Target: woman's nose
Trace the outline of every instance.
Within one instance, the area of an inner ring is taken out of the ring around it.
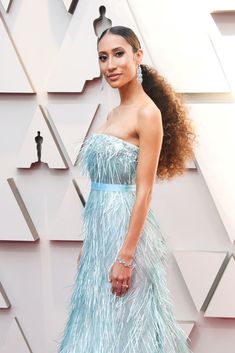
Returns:
[[[107,61],[107,63],[108,69],[112,69],[116,67],[116,66],[115,62],[111,56]]]

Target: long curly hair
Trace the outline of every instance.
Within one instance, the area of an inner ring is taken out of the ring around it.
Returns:
[[[160,110],[161,111],[163,128],[163,138],[156,176],[161,180],[170,179],[176,175],[182,175],[186,170],[185,165],[187,160],[191,160],[194,159],[194,144],[196,137],[195,128],[192,121],[189,117],[187,109],[182,95],[177,94],[172,87],[163,76],[160,75],[156,69],[148,65],[141,64],[143,82],[142,85],[144,90]],[[132,47],[134,54],[141,47],[140,42],[133,30],[127,27],[121,26],[113,26],[104,30],[98,39],[97,46],[102,37],[107,33],[110,33],[122,36]]]

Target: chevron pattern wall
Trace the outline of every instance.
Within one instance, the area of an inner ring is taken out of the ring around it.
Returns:
[[[184,95],[191,117],[198,131],[198,143],[194,160],[188,164],[185,175],[168,182],[156,183],[152,205],[171,250],[168,281],[173,300],[177,319],[187,334],[194,353],[234,353],[235,317],[235,216],[235,161],[234,157],[235,145],[235,1],[209,1],[111,0],[41,0],[30,1],[0,0],[0,257],[0,353],[56,353],[56,344],[66,319],[66,312],[78,266],[82,241],[82,216],[90,186],[88,180],[80,175],[74,163],[84,139],[106,120],[107,112],[119,102],[118,93],[101,80],[96,50],[97,35],[109,25],[125,25],[134,29],[140,39],[144,52],[144,63],[154,66],[167,78],[177,92]]]

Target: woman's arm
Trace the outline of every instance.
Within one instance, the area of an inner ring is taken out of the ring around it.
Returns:
[[[132,211],[129,225],[125,240],[119,253],[119,256],[128,262],[133,258],[137,246],[141,231],[142,231],[149,207],[152,195],[152,190],[154,185],[158,163],[160,155],[163,137],[163,129],[160,109],[153,107],[155,108],[145,108],[139,113],[137,131],[139,138],[139,144],[140,148],[136,173],[136,199]]]
[[[125,261],[129,263],[133,258],[148,211],[155,179],[162,143],[163,133],[161,114],[157,107],[150,109],[145,109],[139,114],[138,121],[137,132],[139,136],[139,154],[136,172],[136,199],[133,206],[127,233],[124,241],[118,255]],[[131,286],[131,269],[115,261],[109,273],[109,280],[112,284],[111,290],[113,294],[120,296],[124,295]]]

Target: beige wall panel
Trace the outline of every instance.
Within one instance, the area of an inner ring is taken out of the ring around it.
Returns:
[[[174,253],[176,260],[190,293],[193,300],[198,311],[200,311],[202,306],[208,295],[210,290],[221,267],[226,257],[226,253],[222,252],[221,253],[215,252],[202,252],[178,251]]]
[[[86,103],[88,104],[50,104],[47,108],[50,116],[58,132],[62,142],[73,165],[75,161],[79,151],[85,136],[86,136],[91,124],[97,109],[98,109],[98,104]]]
[[[63,0],[63,2],[67,11],[69,11],[69,9],[73,1],[74,0]]]
[[[193,322],[179,322],[180,325],[182,329],[183,329],[187,336],[189,336],[193,328],[195,323]]]
[[[209,10],[210,12],[214,12],[231,11],[235,10],[235,1],[233,0],[205,0],[207,1],[203,1],[203,6],[206,6]]]
[[[230,90],[219,61],[207,33],[207,25],[212,19],[206,11],[201,9],[200,4],[191,1],[181,0],[176,2],[169,0],[163,2],[159,1],[149,0],[146,3],[141,0],[128,0],[143,35],[145,43],[148,48],[155,66],[169,81],[177,91],[190,93],[203,92],[228,92]]]
[[[1,0],[2,6],[3,6],[5,11],[8,12],[10,8],[12,1],[13,0]]]
[[[226,15],[224,15],[224,23],[220,24],[221,25],[221,29],[224,28],[225,33],[228,32],[228,35],[223,35],[215,23],[214,27],[211,27],[210,36],[217,54],[222,66],[231,89],[235,97],[235,71],[234,67],[235,57],[235,8],[234,13],[230,20],[232,21],[229,24],[229,16],[226,22]],[[230,31],[229,27],[230,25]]]
[[[1,282],[0,283],[0,309],[4,309],[12,307],[11,306],[11,304],[8,298],[3,286]]]
[[[13,319],[5,340],[5,342],[2,348],[1,353],[16,353],[16,349],[17,349],[17,353],[33,353],[22,329],[17,318],[13,318]]]
[[[0,241],[6,240],[9,241],[36,241],[39,237],[36,229],[27,210],[23,200],[21,196],[13,179],[9,179],[8,182],[1,182],[0,187],[0,225],[1,229],[0,234]]]
[[[156,183],[153,191],[152,206],[155,211],[157,217],[162,226],[162,230],[167,238],[170,249],[175,251],[188,250],[200,251],[204,250],[209,251],[224,251],[231,247],[231,243],[207,186],[201,174],[194,170],[186,172],[184,176],[175,177],[173,180]]]
[[[82,219],[84,207],[83,206],[73,183],[70,183],[65,193],[63,198],[60,202],[57,213],[51,221],[51,223],[49,226],[49,239],[52,240],[75,241],[79,241],[83,240],[82,223]]]
[[[197,169],[197,168],[194,161],[193,160],[191,161],[187,161],[186,165],[184,166],[188,169]]]
[[[75,187],[80,196],[81,200],[84,200],[84,205],[89,195],[90,191],[91,184],[89,179],[85,177],[80,177],[79,175],[79,178],[75,179],[74,182]]]
[[[235,104],[191,104],[191,114],[196,126],[199,138],[199,143],[196,149],[196,158],[203,176],[225,226],[231,241],[235,241],[235,220],[234,216],[235,204],[235,190],[234,186],[235,174],[235,161],[234,157],[235,145],[234,133],[235,129]]]
[[[231,256],[230,260],[215,291],[213,296],[205,313],[205,317],[218,317],[235,318],[235,299],[234,301],[235,295],[235,261],[234,256]]]
[[[26,72],[24,68],[12,41],[8,31],[0,12],[0,78],[0,93],[34,93],[32,86],[27,77]]]

